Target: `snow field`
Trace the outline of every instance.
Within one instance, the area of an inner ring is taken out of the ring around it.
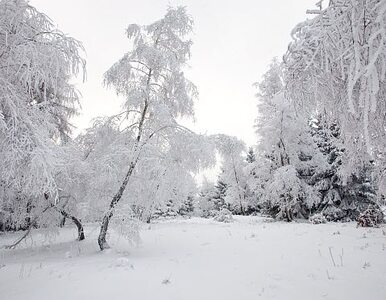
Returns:
[[[356,228],[355,223],[337,224],[333,223],[317,225],[305,223],[287,223],[271,222],[260,217],[235,217],[235,222],[226,224],[199,218],[166,220],[143,226],[141,234],[143,243],[135,248],[113,233],[110,237],[111,249],[100,253],[96,240],[98,229],[97,224],[86,226],[86,241],[76,242],[76,229],[71,227],[64,228],[53,242],[35,232],[19,250],[3,250],[0,254],[0,299],[8,300],[77,299],[155,299],[159,300],[238,299],[362,299],[381,300],[386,299],[386,241],[385,228]],[[19,233],[0,236],[0,244],[4,245],[17,238]]]

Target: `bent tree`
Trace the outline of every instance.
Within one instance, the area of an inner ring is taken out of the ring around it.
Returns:
[[[127,37],[132,41],[132,49],[108,70],[105,75],[105,84],[114,88],[117,94],[125,98],[123,114],[125,127],[120,130],[132,138],[130,145],[130,158],[127,162],[127,170],[118,190],[112,198],[109,207],[102,220],[98,242],[100,249],[103,250],[109,247],[106,240],[106,234],[116,206],[120,201],[137,167],[148,147],[156,147],[160,153],[171,144],[167,141],[173,137],[173,133],[181,132],[182,128],[177,122],[177,118],[194,116],[193,101],[197,94],[196,87],[186,79],[182,69],[186,64],[190,54],[191,41],[187,36],[192,30],[193,20],[187,13],[184,7],[168,8],[166,15],[161,19],[149,25],[141,26],[134,24],[129,26],[127,30]],[[152,142],[157,139],[157,143]]]
[[[76,113],[79,97],[75,88],[70,82],[71,78],[84,70],[85,62],[81,56],[83,48],[81,43],[56,29],[48,17],[31,6],[24,0],[0,0],[0,197],[0,210],[7,212],[6,226],[13,229],[27,229],[27,234],[33,226],[55,226],[60,215],[57,210],[60,206],[64,213],[70,214],[61,204],[59,195],[60,185],[57,178],[59,173],[65,173],[67,150],[63,145],[71,130],[69,119]]]

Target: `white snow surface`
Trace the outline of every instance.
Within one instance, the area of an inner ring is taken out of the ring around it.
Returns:
[[[86,225],[86,241],[75,242],[76,230],[72,225],[59,230],[59,236],[52,240],[37,231],[17,250],[0,250],[0,300],[89,299],[183,300],[230,299],[335,299],[361,299],[386,300],[386,228],[357,228],[354,223],[339,224],[333,223],[314,225],[307,223],[291,223],[271,222],[261,217],[235,217],[234,222],[226,224],[199,218],[166,220],[144,225],[141,232],[142,242],[138,247],[131,246],[112,232],[109,238],[112,248],[103,252],[99,252],[96,240],[98,224]],[[0,247],[17,239],[20,233],[0,234]]]

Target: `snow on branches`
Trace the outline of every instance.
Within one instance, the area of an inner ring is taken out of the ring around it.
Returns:
[[[58,183],[56,177],[66,166],[65,149],[59,145],[65,143],[71,130],[69,118],[77,112],[78,100],[78,93],[69,80],[84,69],[85,63],[81,55],[83,49],[81,43],[57,30],[48,17],[31,6],[24,0],[5,0],[0,2],[0,158],[0,184],[2,204],[13,210],[19,210],[26,214],[44,214],[49,206],[54,205],[59,201]],[[31,220],[31,216],[25,217],[14,217],[17,226],[22,225],[24,219]]]
[[[311,111],[324,111],[333,119],[339,120],[345,140],[348,145],[353,157],[357,156],[357,161],[367,159],[363,150],[374,157],[383,155],[385,147],[385,110],[386,46],[386,1],[374,0],[367,1],[355,0],[341,0],[339,1],[330,1],[329,5],[313,18],[297,25],[292,33],[293,39],[284,58],[287,91],[296,104]]]
[[[149,215],[159,198],[164,202],[171,199],[184,198],[188,197],[187,187],[192,187],[192,174],[200,169],[214,163],[213,150],[205,137],[197,135],[177,123],[178,119],[182,117],[194,117],[194,100],[197,96],[197,89],[185,76],[183,70],[190,56],[191,41],[187,36],[191,33],[193,21],[184,7],[168,8],[165,17],[147,26],[130,25],[127,30],[127,36],[132,42],[132,49],[128,52],[105,73],[105,86],[114,88],[117,94],[125,97],[123,113],[119,117],[121,121],[118,130],[118,136],[124,135],[123,140],[129,141],[123,148],[127,149],[128,158],[122,161],[121,169],[124,173],[123,180],[119,184],[108,209],[103,218],[99,240],[99,245],[102,250],[108,246],[105,238],[110,218],[117,203],[123,198],[129,195],[143,213]],[[184,197],[176,196],[183,190]],[[136,192],[127,193],[133,189],[137,188]],[[146,185],[146,190],[138,191]],[[136,197],[141,201],[135,201]],[[140,182],[135,180],[141,178]]]

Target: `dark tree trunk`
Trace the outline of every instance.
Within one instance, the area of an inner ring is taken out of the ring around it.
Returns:
[[[31,200],[28,200],[27,202],[26,209],[27,217],[25,219],[26,223],[25,221],[25,227],[28,228],[31,226],[31,218],[30,214],[32,209],[32,204]]]
[[[77,240],[80,241],[84,240],[85,238],[84,229],[82,224],[81,221],[74,216],[70,215],[70,214],[63,210],[60,211],[60,213],[65,217],[63,218],[68,218],[72,220],[77,227],[78,231],[78,236]]]
[[[77,227],[78,231],[78,241],[81,241],[85,239],[84,229],[81,223],[76,217],[72,216],[71,218],[74,223]]]
[[[98,244],[100,248],[101,252],[102,251],[109,248],[109,246],[106,240],[106,236],[110,220],[113,214],[109,211],[103,218],[102,222],[101,227],[100,233],[98,237]]]
[[[113,215],[113,211],[115,207],[122,197],[123,193],[125,190],[131,176],[134,170],[136,163],[137,162],[132,162],[126,175],[118,191],[114,196],[110,204],[110,208],[104,216],[102,220],[102,222],[99,236],[98,237],[98,244],[100,248],[100,250],[108,249],[110,247],[109,246],[106,240],[106,236],[108,229],[109,223]]]

